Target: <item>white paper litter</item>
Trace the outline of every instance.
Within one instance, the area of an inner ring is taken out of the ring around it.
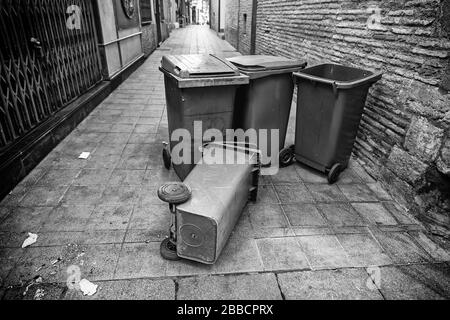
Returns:
[[[99,286],[92,283],[86,279],[82,279],[79,283],[80,288],[84,295],[92,296],[93,295],[96,293],[98,287]]]
[[[25,240],[22,245],[22,248],[25,248],[35,243],[36,243],[38,236],[37,234],[29,233],[28,234],[28,238],[26,239]]]
[[[90,152],[82,152],[79,157],[79,159],[88,159],[90,155]]]
[[[37,289],[34,296],[34,300],[42,300],[42,299],[45,295],[45,291],[42,289]]]

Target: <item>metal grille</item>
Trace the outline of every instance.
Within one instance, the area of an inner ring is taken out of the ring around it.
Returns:
[[[91,0],[0,0],[0,111],[0,152],[8,147],[40,124],[50,119],[52,115],[95,85],[101,80],[101,71],[92,4]]]

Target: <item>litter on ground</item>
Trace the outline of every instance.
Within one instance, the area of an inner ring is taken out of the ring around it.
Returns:
[[[42,300],[42,299],[45,295],[45,291],[42,289],[37,289],[34,296],[34,300]]]
[[[90,152],[82,152],[79,157],[79,159],[85,159],[85,160],[89,158],[90,154]]]
[[[28,238],[24,240],[23,245],[22,243],[22,248],[25,248],[35,243],[36,243],[38,236],[37,234],[29,233],[28,234]]]
[[[86,279],[82,279],[79,283],[80,288],[84,295],[92,296],[93,295],[96,293],[98,287],[99,286],[92,283]]]

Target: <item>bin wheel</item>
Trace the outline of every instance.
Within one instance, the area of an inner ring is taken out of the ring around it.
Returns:
[[[188,186],[183,183],[179,182],[171,182],[163,185],[159,188],[157,193],[159,198],[163,201],[171,204],[176,205],[181,204],[187,201],[191,198],[192,191]]]
[[[294,160],[294,156],[293,149],[290,147],[282,150],[279,154],[279,159],[280,167],[282,168],[291,165]]]
[[[164,148],[162,153],[163,163],[164,161],[164,166],[168,171],[171,167],[171,156],[169,152],[166,148]]]
[[[174,261],[180,260],[180,258],[177,254],[177,252],[176,245],[172,243],[171,239],[167,238],[161,242],[160,249],[160,253],[163,258],[167,260]]]
[[[339,163],[337,163],[333,165],[328,174],[328,182],[329,184],[333,184],[337,181],[339,176],[342,171],[342,165]]]

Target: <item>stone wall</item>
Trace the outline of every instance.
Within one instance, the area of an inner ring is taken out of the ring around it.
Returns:
[[[256,48],[256,54],[271,54],[306,59],[310,65],[326,62],[333,62],[357,67],[384,71],[383,79],[370,90],[355,146],[354,153],[372,175],[380,180],[395,198],[435,232],[446,236],[450,236],[450,105],[450,0],[387,0],[371,1],[349,0],[258,0]],[[240,0],[241,10],[251,5],[251,0]],[[231,29],[226,33],[231,43],[236,42]],[[243,44],[239,49],[243,54],[248,51]],[[239,39],[244,36],[240,30]]]

